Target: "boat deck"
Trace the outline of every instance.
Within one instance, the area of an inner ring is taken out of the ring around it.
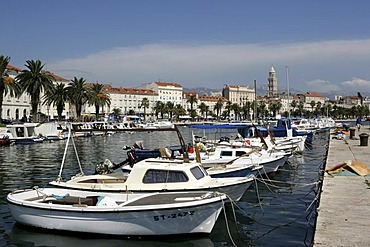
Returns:
[[[193,192],[189,192],[178,194],[180,193],[154,193],[148,196],[140,198],[131,202],[126,203],[123,201],[116,201],[117,205],[132,206],[157,205],[169,204],[173,204],[181,202],[200,200],[204,198],[207,192],[199,192],[195,191]],[[33,201],[38,200],[43,203],[48,203],[64,205],[81,206],[95,206],[98,201],[98,196],[79,197],[77,196],[69,196],[57,199],[52,197],[47,197],[46,199],[42,197],[32,198],[27,201]]]
[[[201,197],[205,195],[207,193],[203,192],[187,192],[182,194],[174,193],[162,193],[154,194],[126,204],[126,206],[133,206],[152,205],[169,204],[176,203],[188,201],[192,201],[196,199],[202,199]]]

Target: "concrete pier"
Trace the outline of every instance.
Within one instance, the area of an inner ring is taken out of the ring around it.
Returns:
[[[368,182],[369,176],[361,176],[351,173],[344,175],[333,176],[325,173],[323,181],[322,192],[320,198],[320,202],[313,245],[318,247],[325,246],[370,246],[370,183]],[[365,133],[370,135],[369,127],[362,126],[360,132],[356,129],[354,138],[350,139],[348,134],[345,140],[340,140],[332,139],[332,134],[330,140],[326,168],[334,167],[334,165],[352,160],[360,161],[370,167],[370,139],[367,146],[360,146],[360,139],[359,134]]]

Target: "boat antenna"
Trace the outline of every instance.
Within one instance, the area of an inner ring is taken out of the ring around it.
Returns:
[[[289,82],[289,77],[288,66],[284,66],[286,67],[286,75],[287,91],[287,98],[288,108],[287,106],[288,110],[288,115],[289,119],[291,117],[290,114],[290,97]]]

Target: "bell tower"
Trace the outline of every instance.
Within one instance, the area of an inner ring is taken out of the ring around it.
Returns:
[[[273,98],[278,96],[277,86],[277,82],[276,73],[273,66],[272,66],[269,72],[268,83],[268,89],[267,96]]]

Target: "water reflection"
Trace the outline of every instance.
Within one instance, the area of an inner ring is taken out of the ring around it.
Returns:
[[[48,246],[59,247],[71,246],[86,247],[113,247],[120,246],[135,247],[139,246],[146,247],[170,246],[181,247],[213,247],[214,245],[212,241],[208,238],[192,238],[188,239],[180,238],[176,239],[172,238],[160,240],[143,240],[117,239],[110,237],[96,237],[89,235],[83,237],[75,235],[66,235],[60,234],[46,233],[32,228],[28,228],[19,224],[15,224],[10,233],[6,237],[9,244],[20,247],[22,246],[27,247],[32,246],[36,247],[40,246],[44,247]]]

